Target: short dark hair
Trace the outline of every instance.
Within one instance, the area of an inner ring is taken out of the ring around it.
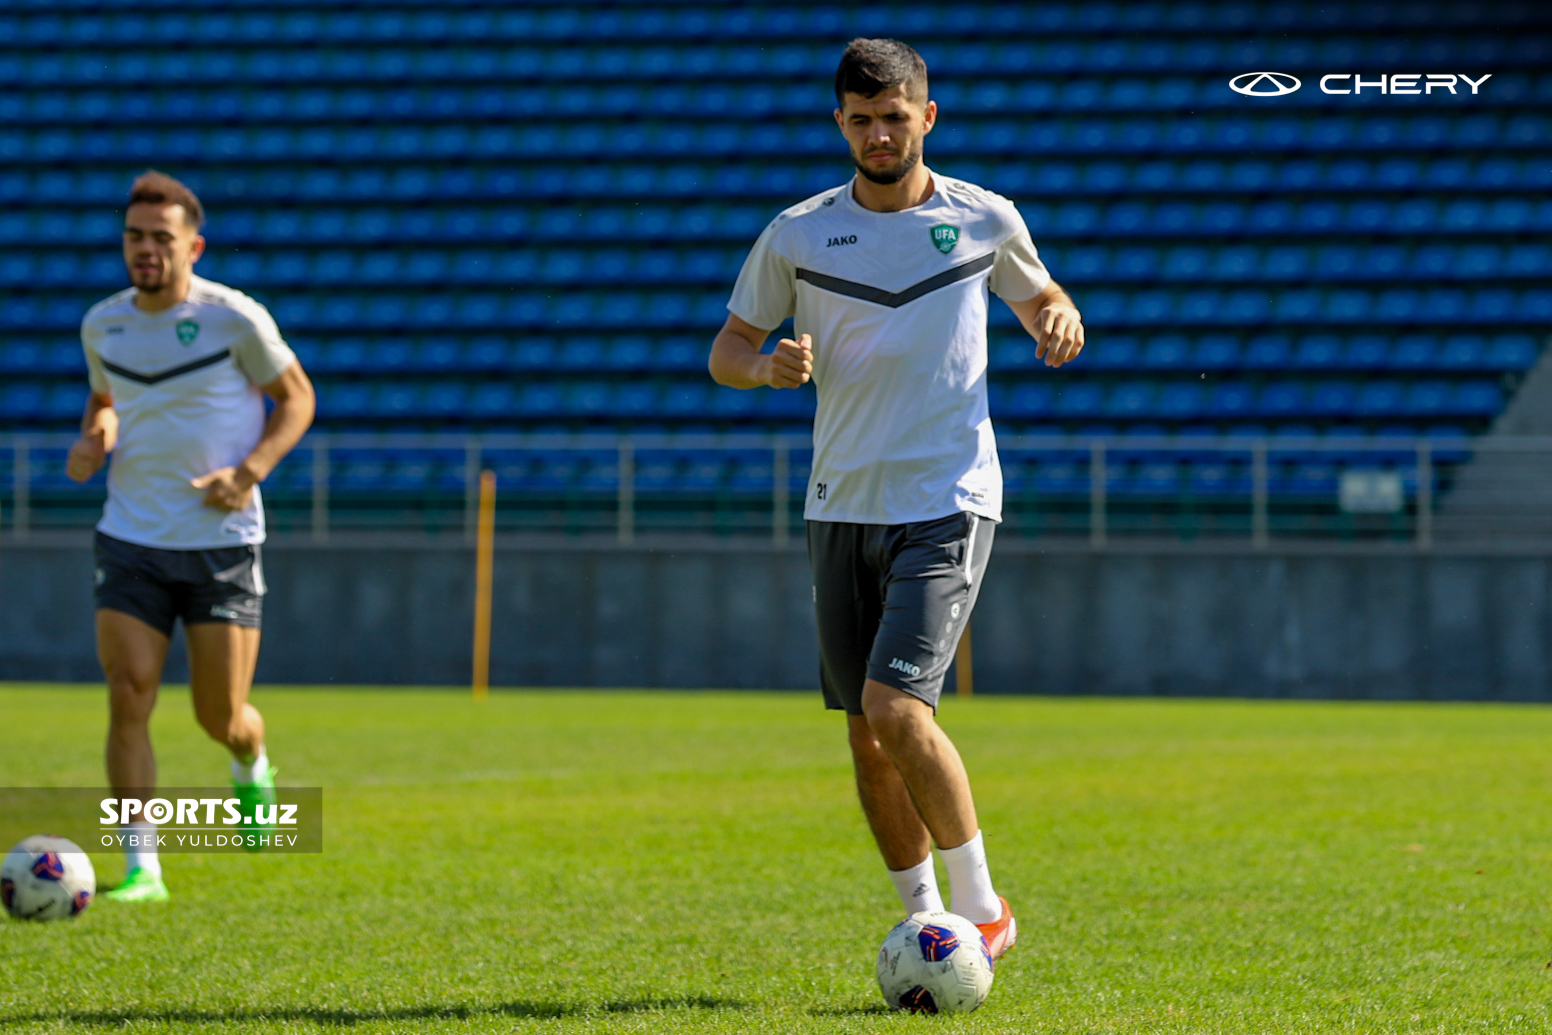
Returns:
[[[891,39],[856,38],[848,45],[841,58],[835,78],[835,92],[838,107],[844,107],[844,94],[852,93],[870,97],[893,87],[902,86],[912,99],[925,99],[927,86],[927,66],[919,53],[905,43]]]
[[[203,227],[206,218],[201,203],[192,190],[176,178],[156,170],[147,170],[135,179],[131,187],[129,205],[144,203],[157,205],[172,204],[181,205],[185,211],[186,222],[197,231]]]

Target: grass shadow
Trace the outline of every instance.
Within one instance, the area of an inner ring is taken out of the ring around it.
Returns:
[[[22,1014],[0,1014],[0,1028],[49,1022],[62,1022],[85,1027],[123,1027],[136,1022],[173,1022],[207,1024],[234,1022],[308,1022],[345,1027],[376,1021],[463,1020],[490,1017],[555,1019],[593,1014],[647,1013],[686,1010],[746,1010],[749,1005],[741,1001],[708,996],[672,996],[652,998],[611,1000],[598,1003],[567,1003],[523,1000],[481,1005],[435,1005],[373,1010],[315,1007],[260,1009],[129,1008],[119,1009],[40,1011]]]
[[[872,1016],[891,1014],[896,1012],[883,1003],[872,1003],[867,1005],[844,1007],[818,1007],[812,1008],[807,1011],[811,1016],[839,1017]]]

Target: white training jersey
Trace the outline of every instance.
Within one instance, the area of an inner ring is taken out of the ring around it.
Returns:
[[[931,520],[965,510],[995,521],[1001,519],[1002,479],[989,415],[986,383],[988,290],[1010,301],[1026,301],[1042,292],[1051,280],[1012,201],[974,185],[932,173],[935,191],[924,205],[898,212],[874,212],[856,202],[851,183],[823,192],[781,213],[759,237],[743,267],[727,309],[756,328],[773,329],[794,315],[796,334],[811,334],[817,402],[814,430],[815,452],[805,514],[807,519],[884,525]]]
[[[274,381],[295,359],[266,308],[239,291],[195,276],[185,301],[162,312],[147,312],[135,307],[136,289],[129,288],[93,306],[82,321],[81,334],[92,390],[112,397],[119,419],[119,439],[110,459],[107,502],[98,529],[106,535],[143,546],[180,550],[209,549],[264,542],[265,530],[261,499],[256,487],[248,509],[229,512],[204,506],[205,490],[193,488],[191,480],[216,469],[240,464],[260,440],[266,417],[260,386]]]

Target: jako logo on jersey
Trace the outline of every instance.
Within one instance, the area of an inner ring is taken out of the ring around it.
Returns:
[[[945,224],[939,224],[932,227],[930,231],[933,243],[941,253],[948,254],[954,249],[958,242],[960,233],[959,228]]]
[[[827,247],[831,247],[856,244],[858,240],[857,235],[851,235],[847,236],[835,237],[828,238]]]
[[[184,346],[191,345],[198,335],[200,328],[199,324],[192,320],[182,320],[176,324],[175,329],[178,338]]]
[[[1239,75],[1230,80],[1231,89],[1238,93],[1249,96],[1265,97],[1286,95],[1299,89],[1302,84],[1298,78],[1287,73],[1263,72],[1253,72]]]
[[[889,664],[888,668],[900,671],[914,678],[921,676],[921,667],[898,658],[893,658]]]

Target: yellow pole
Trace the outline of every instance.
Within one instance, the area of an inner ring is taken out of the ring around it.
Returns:
[[[956,673],[957,697],[968,697],[973,695],[973,674],[970,624],[968,620],[956,650]]]
[[[493,545],[495,522],[496,476],[492,470],[484,470],[480,477],[479,511],[477,541],[472,694],[476,701],[484,700],[488,694],[493,576]]]

